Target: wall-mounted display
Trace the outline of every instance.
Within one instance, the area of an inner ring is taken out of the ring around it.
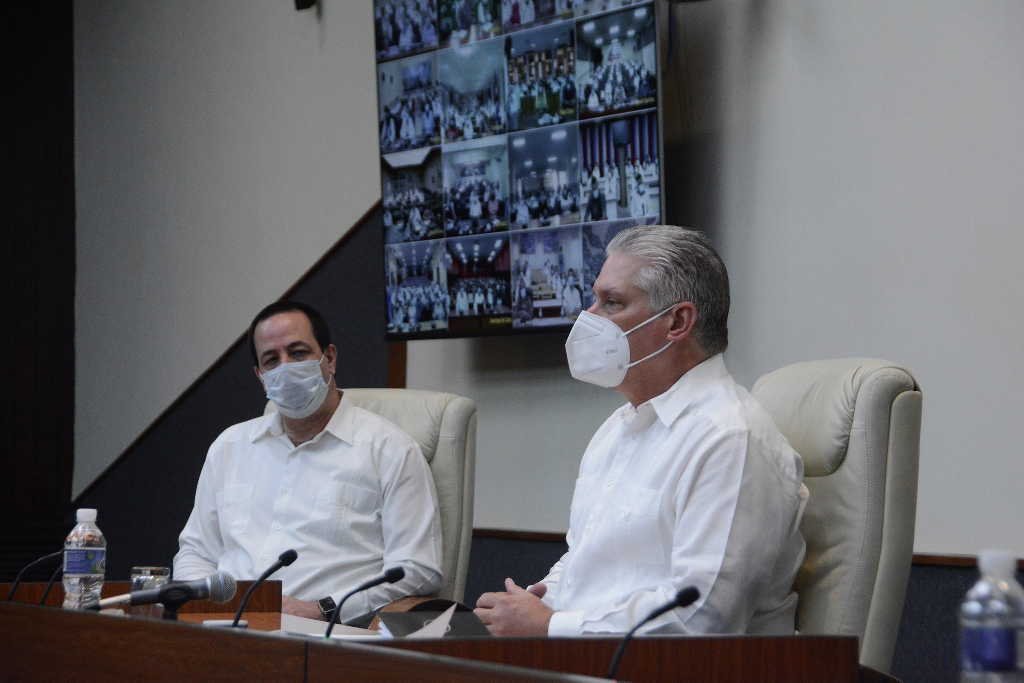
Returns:
[[[660,222],[662,211],[662,156],[658,109],[658,53],[655,8],[651,0],[375,0],[379,129],[389,338],[404,339],[509,334],[567,328],[593,300],[591,288],[603,262],[607,241],[625,227]]]

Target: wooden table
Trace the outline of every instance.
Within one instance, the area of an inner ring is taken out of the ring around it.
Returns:
[[[619,638],[477,638],[425,640],[386,640],[370,643],[282,637],[259,632],[280,629],[280,582],[269,582],[257,589],[244,618],[250,622],[250,630],[200,627],[194,624],[205,619],[230,619],[249,582],[240,582],[236,600],[223,606],[202,600],[188,603],[178,612],[181,623],[0,603],[0,656],[7,667],[4,680],[70,678],[86,660],[91,668],[80,677],[110,680],[187,680],[191,679],[324,681],[331,680],[592,680],[605,674]],[[628,681],[703,681],[721,683],[758,681],[823,682],[891,681],[896,680],[858,665],[857,638],[842,636],[723,636],[691,637],[638,637],[630,644],[617,675]],[[43,591],[40,584],[26,584],[15,597],[37,602]],[[126,592],[128,582],[106,582],[104,596]],[[59,605],[62,599],[56,587],[47,604]]]

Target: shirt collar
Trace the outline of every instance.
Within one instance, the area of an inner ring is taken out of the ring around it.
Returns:
[[[340,401],[324,430],[308,443],[319,440],[325,432],[342,441],[351,445],[355,443],[355,422],[351,406],[342,392]],[[250,433],[250,440],[254,443],[264,437],[276,437],[285,433],[280,413],[275,409],[256,421]]]
[[[640,423],[652,424],[655,414],[665,427],[670,427],[687,408],[701,399],[708,387],[718,383],[729,375],[722,354],[717,354],[706,359],[682,375],[670,388],[634,409],[628,404],[624,405],[623,418],[629,421],[638,418]],[[646,413],[647,419],[642,418]]]

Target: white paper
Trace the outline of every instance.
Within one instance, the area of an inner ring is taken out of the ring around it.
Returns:
[[[328,626],[327,621],[310,619],[288,614],[281,614],[281,632],[290,635],[313,635],[323,637]],[[341,624],[336,624],[331,634],[331,639],[360,638],[378,638],[379,634],[375,631]]]
[[[448,629],[453,614],[456,608],[457,604],[452,604],[449,608],[435,619],[425,625],[420,629],[406,636],[407,639],[435,639],[444,637]]]

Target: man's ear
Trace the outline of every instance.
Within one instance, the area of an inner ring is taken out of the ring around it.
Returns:
[[[260,383],[262,385],[261,373],[260,372],[259,367],[254,365],[253,368],[254,375],[255,375],[257,379]]]
[[[674,343],[691,337],[697,321],[697,313],[695,305],[691,302],[682,302],[676,306],[674,310],[669,315],[671,319],[671,326],[666,338]]]
[[[329,378],[335,376],[338,353],[336,346],[330,343],[324,352],[326,359],[326,363]]]

